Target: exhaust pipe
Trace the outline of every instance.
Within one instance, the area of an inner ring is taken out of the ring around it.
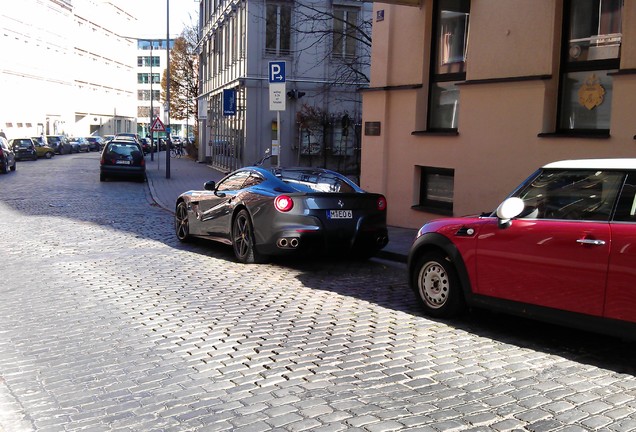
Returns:
[[[293,238],[282,238],[278,239],[276,243],[279,248],[297,248],[299,245],[299,239],[295,237],[291,237]]]

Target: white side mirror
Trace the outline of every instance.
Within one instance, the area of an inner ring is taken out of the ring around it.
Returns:
[[[498,207],[496,211],[496,215],[500,220],[501,225],[507,225],[509,221],[520,214],[523,210],[525,206],[524,202],[522,199],[515,197],[511,197],[502,202]]]

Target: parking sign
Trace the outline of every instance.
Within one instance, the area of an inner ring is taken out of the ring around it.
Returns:
[[[269,61],[269,72],[268,77],[269,83],[285,83],[285,77],[286,61]]]

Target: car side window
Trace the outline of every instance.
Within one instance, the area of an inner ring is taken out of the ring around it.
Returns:
[[[245,181],[242,186],[242,188],[245,188],[255,186],[259,184],[263,181],[262,177],[254,173],[251,173],[250,175]]]
[[[608,221],[617,198],[625,173],[614,171],[590,170],[549,170],[542,172],[516,194],[520,198],[524,200],[526,208],[520,217],[525,218],[600,221]]]
[[[245,181],[250,174],[250,171],[240,171],[228,177],[217,185],[217,191],[229,191],[238,190],[242,188]]]
[[[615,221],[628,222],[636,222],[636,173],[630,172],[627,176],[620,195],[614,218]]]

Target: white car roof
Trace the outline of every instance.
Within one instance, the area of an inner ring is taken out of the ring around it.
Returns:
[[[588,159],[566,160],[553,162],[543,166],[543,168],[572,169],[636,169],[636,158],[609,158],[607,159]]]

